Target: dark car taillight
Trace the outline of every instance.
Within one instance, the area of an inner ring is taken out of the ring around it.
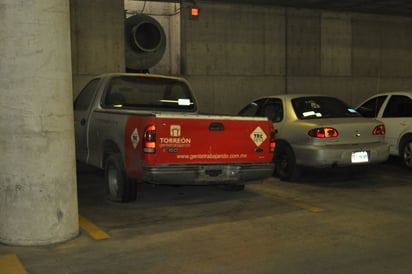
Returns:
[[[338,136],[339,135],[337,130],[333,128],[327,127],[323,128],[316,128],[309,131],[308,134],[309,136],[317,138],[333,138]]]
[[[381,124],[377,126],[373,129],[372,134],[375,135],[385,135],[385,126],[382,124]]]

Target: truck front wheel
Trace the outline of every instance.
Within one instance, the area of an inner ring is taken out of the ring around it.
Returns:
[[[121,154],[111,154],[107,159],[105,163],[105,179],[106,195],[109,201],[124,203],[134,201],[136,200],[137,192],[137,186],[136,181],[127,177],[123,163],[122,159]]]

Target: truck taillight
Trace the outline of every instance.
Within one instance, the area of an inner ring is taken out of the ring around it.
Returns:
[[[270,137],[269,150],[270,152],[274,153],[276,147],[276,143],[275,138],[276,131],[272,128],[270,133]]]
[[[150,125],[146,127],[143,138],[143,149],[144,153],[155,153],[156,151],[156,126],[154,125]]]
[[[385,135],[385,126],[383,124],[379,124],[381,125],[376,126],[373,131],[373,133],[372,131],[373,135]]]

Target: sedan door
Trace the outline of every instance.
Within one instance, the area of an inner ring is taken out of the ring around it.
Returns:
[[[401,95],[392,95],[387,102],[384,109],[379,114],[378,119],[384,122],[386,130],[385,139],[390,146],[391,154],[399,154],[398,148],[399,146],[399,139],[402,134],[406,129],[412,125],[412,99],[407,96]]]

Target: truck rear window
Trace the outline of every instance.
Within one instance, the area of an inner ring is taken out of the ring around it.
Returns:
[[[151,77],[119,76],[111,79],[105,94],[103,105],[110,108],[127,108],[131,109],[136,108],[140,109],[161,110],[195,111],[195,105],[189,88],[185,82],[174,79]]]

